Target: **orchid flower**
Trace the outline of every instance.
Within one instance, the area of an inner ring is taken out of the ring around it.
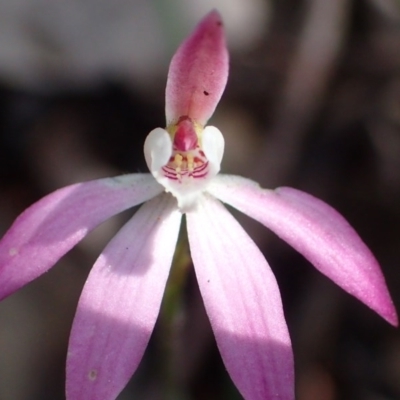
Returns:
[[[111,216],[145,202],[106,247],[93,266],[82,292],[71,332],[67,361],[66,393],[69,400],[114,400],[137,369],[155,325],[176,245],[181,218],[185,213],[191,254],[202,297],[226,369],[243,397],[248,400],[294,399],[294,371],[292,350],[277,282],[264,256],[222,203],[226,203],[263,224],[296,249],[320,271],[392,324],[397,325],[397,316],[380,268],[373,255],[347,221],[328,205],[308,194],[286,187],[270,190],[260,188],[257,183],[238,176],[218,175],[224,150],[224,138],[217,128],[206,125],[222,95],[228,76],[228,56],[221,17],[213,10],[200,23],[189,38],[179,47],[170,64],[166,90],[166,129],[158,128],[149,133],[144,146],[145,157],[151,174],[133,174],[75,184],[55,191],[34,204],[19,216],[0,243],[0,297],[4,298],[45,272],[89,232]]]

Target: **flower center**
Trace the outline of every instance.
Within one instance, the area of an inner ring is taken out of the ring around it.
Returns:
[[[162,169],[165,177],[180,182],[188,178],[204,178],[208,172],[208,161],[200,145],[200,140],[203,128],[199,125],[195,124],[188,116],[184,116],[179,119],[177,123],[171,127],[167,128],[167,130],[171,136],[173,146],[171,156],[168,162]]]
[[[219,171],[224,149],[224,140],[220,131],[212,126],[204,127],[188,116],[183,116],[178,119],[176,123],[169,125],[167,129],[157,128],[150,132],[145,141],[144,151],[147,164],[151,172],[157,181],[165,187],[166,192],[170,192],[177,199],[179,208],[184,212],[195,206],[198,196],[205,191],[210,181]]]
[[[173,142],[174,148],[178,151],[187,151],[195,149],[198,145],[198,135],[195,128],[199,129],[201,127],[196,127],[191,119],[187,116],[184,116],[179,119],[177,123],[172,130]],[[175,134],[173,132],[175,130]]]

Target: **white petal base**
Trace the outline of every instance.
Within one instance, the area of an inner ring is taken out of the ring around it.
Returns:
[[[224,150],[224,139],[222,134],[216,127],[208,126],[200,133],[200,147],[186,152],[181,152],[175,151],[170,134],[165,129],[157,128],[150,132],[145,142],[144,147],[145,158],[148,166],[155,179],[165,188],[165,191],[171,193],[177,200],[179,209],[183,212],[187,212],[195,208],[198,197],[201,193],[205,192],[211,180],[218,174]],[[171,164],[173,159],[177,156],[190,157],[195,160],[199,157],[203,157],[204,161],[198,169],[195,167],[188,171],[181,171],[179,167],[174,168]]]

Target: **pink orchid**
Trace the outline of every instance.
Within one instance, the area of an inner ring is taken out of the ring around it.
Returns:
[[[50,194],[33,205],[20,215],[0,243],[0,297],[5,297],[45,272],[90,231],[109,217],[141,203],[146,202],[106,247],[93,266],[81,295],[72,329],[67,360],[67,400],[114,400],[138,367],[157,319],[176,244],[182,214],[186,213],[190,249],[201,293],[220,352],[229,374],[244,398],[249,400],[294,399],[294,374],[292,350],[277,282],[266,260],[254,243],[221,203],[227,203],[265,225],[300,252],[320,271],[391,323],[397,325],[397,316],[378,263],[352,227],[330,206],[306,193],[290,188],[262,189],[255,182],[236,176],[218,175],[225,141],[217,128],[204,125],[213,113],[226,85],[228,73],[228,57],[221,18],[215,10],[205,17],[192,34],[180,47],[171,62],[166,89],[166,129],[157,128],[148,135],[144,147],[145,155],[151,174],[133,174],[72,185]]]

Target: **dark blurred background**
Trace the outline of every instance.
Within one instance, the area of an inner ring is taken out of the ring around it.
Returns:
[[[231,70],[227,89],[211,123],[222,129],[227,145],[222,171],[239,174],[258,180],[266,187],[289,185],[308,192],[330,203],[348,219],[379,259],[396,307],[400,310],[400,6],[399,0],[244,0],[186,1],[136,0],[61,2],[42,0],[4,0],[0,5],[0,230],[3,234],[21,210],[54,189],[76,182],[130,172],[147,172],[141,147],[149,131],[164,124],[164,91],[169,60],[180,43],[210,8],[218,8],[225,20],[231,57]],[[400,400],[400,332],[326,279],[290,247],[253,222],[238,216],[264,253],[278,279],[295,354],[297,400]],[[97,255],[131,212],[126,212],[99,227],[45,275],[0,303],[0,400],[63,400],[65,359],[70,328],[81,288]],[[119,398],[147,400],[240,400],[219,356],[190,264],[186,242],[183,234],[175,262],[190,268],[173,316],[161,315],[140,368]]]

